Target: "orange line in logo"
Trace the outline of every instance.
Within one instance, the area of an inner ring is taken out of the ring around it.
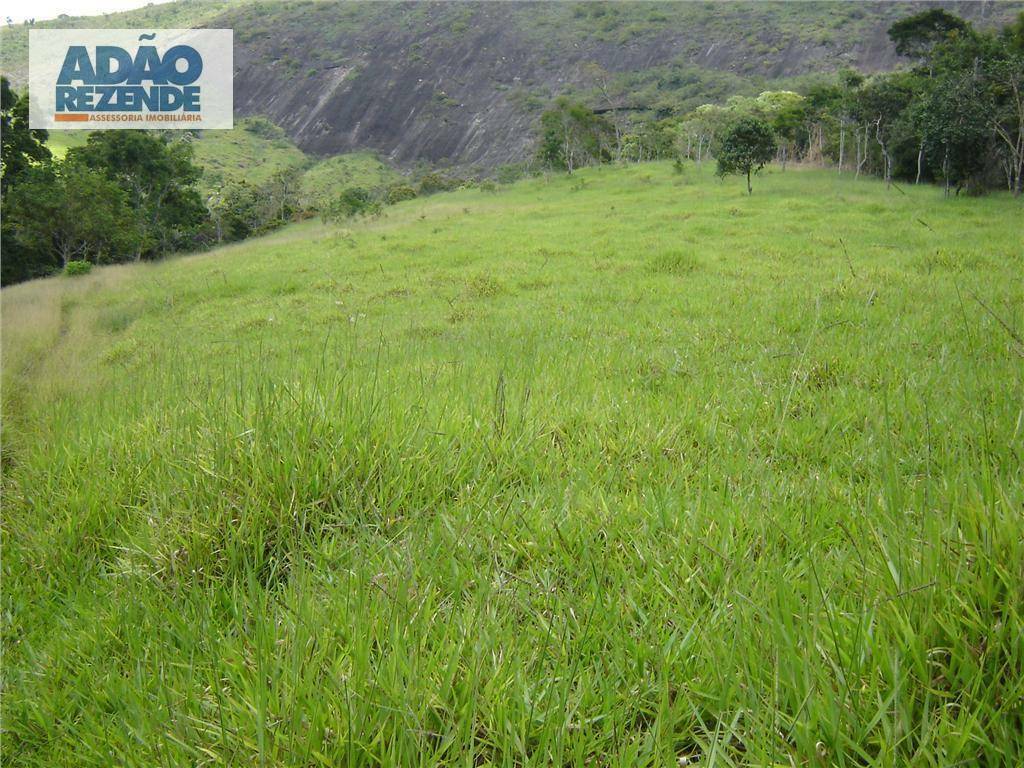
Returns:
[[[89,121],[89,115],[87,114],[63,113],[61,114],[55,114],[54,119],[57,122],[72,122]]]

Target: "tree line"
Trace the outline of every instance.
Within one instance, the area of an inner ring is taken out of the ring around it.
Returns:
[[[69,273],[83,273],[85,265],[154,259],[175,251],[196,249],[215,242],[249,236],[260,220],[289,214],[287,207],[281,208],[262,191],[242,184],[206,199],[197,187],[203,170],[194,162],[192,145],[187,136],[160,131],[119,130],[90,132],[85,145],[69,149],[63,159],[55,158],[47,144],[49,132],[28,127],[28,94],[16,94],[5,77],[0,80],[0,117],[2,121],[2,172],[0,176],[3,256],[0,275],[3,286],[68,269]],[[268,209],[256,216],[256,208]]]
[[[333,189],[314,201],[303,200],[301,191],[304,168],[291,166],[279,169],[266,182],[222,181],[202,192],[200,185],[203,169],[194,161],[193,132],[126,130],[90,132],[84,146],[69,148],[62,160],[55,157],[48,146],[49,132],[28,127],[29,95],[14,92],[6,78],[0,78],[2,161],[0,213],[3,256],[0,266],[0,284],[6,285],[60,272],[82,275],[92,265],[156,259],[173,252],[196,250],[265,233],[294,220],[318,214],[327,221],[379,214],[386,205],[463,186],[469,181],[423,168],[405,181],[372,188],[356,186]],[[245,120],[242,127],[260,135],[281,131],[263,118]]]
[[[724,104],[707,104],[685,114],[661,120],[631,120],[629,111],[615,108],[608,75],[596,67],[595,109],[571,98],[560,98],[541,117],[538,159],[547,166],[569,170],[601,162],[683,158],[699,163],[720,156],[728,138],[731,150],[740,145],[737,130],[757,139],[763,153],[767,129],[773,138],[772,157],[782,168],[794,161],[834,167],[839,173],[874,174],[888,181],[941,182],[946,192],[966,190],[973,193],[1002,188],[1019,195],[1024,185],[1024,14],[1000,32],[981,31],[943,9],[931,9],[895,23],[887,32],[898,53],[908,61],[906,69],[870,76],[848,69],[801,92],[768,90],[755,97],[734,96]]]

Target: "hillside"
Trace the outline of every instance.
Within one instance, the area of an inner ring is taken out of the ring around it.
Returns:
[[[593,99],[594,85],[588,65],[595,62],[609,72],[621,106],[646,114],[676,113],[706,102],[852,66],[871,72],[895,66],[899,62],[885,34],[892,21],[926,7],[924,3],[546,3],[480,3],[180,2],[99,18],[59,21],[60,25],[132,26],[188,24],[235,29],[236,109],[239,115],[264,115],[283,127],[300,149],[318,156],[372,149],[399,163],[422,161],[491,167],[528,156],[533,142],[532,128],[540,110],[556,95],[573,91]],[[942,3],[980,26],[1000,25],[1024,9],[1022,2]],[[2,31],[3,69],[23,82],[26,52],[24,27]]]
[[[493,191],[465,190],[389,206],[384,217],[336,227],[310,222],[206,254],[24,283],[2,291],[4,735],[0,760],[5,766],[214,765],[622,766],[715,765],[1017,765],[1024,753],[1021,723],[1022,441],[1024,264],[1019,202],[1003,194],[944,200],[934,187],[895,188],[826,171],[766,172],[748,197],[741,181],[658,163],[532,179]]]
[[[244,182],[255,185],[266,184],[275,173],[288,169],[298,169],[301,174],[300,204],[314,209],[338,190],[348,187],[380,188],[399,181],[403,178],[400,173],[369,152],[353,152],[322,158],[307,155],[295,146],[281,130],[264,121],[243,117],[232,130],[202,131],[191,138],[195,161],[203,171],[198,187],[205,196],[225,183]],[[63,158],[68,149],[85,144],[89,134],[85,131],[57,131],[49,131],[47,145],[55,157]]]

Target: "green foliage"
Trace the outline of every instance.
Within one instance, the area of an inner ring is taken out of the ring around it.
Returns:
[[[1018,14],[1015,21],[1005,27],[1002,34],[1006,49],[1008,55],[1012,57],[1019,56],[1024,56],[1024,10]]]
[[[62,160],[54,160],[45,143],[47,132],[27,129],[27,97],[16,95],[3,79],[3,231],[4,253],[2,279],[4,285],[57,271],[71,260],[104,263],[156,257],[178,249],[200,246],[208,220],[207,210],[196,186],[202,170],[194,164],[191,142],[153,131],[98,131],[90,133],[84,144],[69,148]]]
[[[562,96],[541,116],[538,159],[547,166],[566,170],[571,174],[575,168],[606,161],[611,158],[610,149],[613,141],[614,131],[609,121],[582,103]]]
[[[893,143],[897,136],[901,117],[910,104],[919,87],[919,82],[913,73],[897,73],[877,76],[866,81],[856,94],[852,111],[854,117],[868,126],[883,155],[883,177],[888,181],[892,179],[893,161]]]
[[[202,171],[193,161],[193,149],[190,142],[172,139],[161,132],[140,130],[114,130],[92,132],[85,145],[68,150],[65,162],[86,167],[103,174],[122,189],[134,214],[136,228],[140,236],[134,258],[153,258],[168,252],[195,244],[195,236],[206,221],[207,211],[196,186]]]
[[[984,149],[988,142],[993,105],[979,93],[973,75],[965,77],[961,70],[945,70],[940,72],[912,113],[916,124],[920,126],[923,148],[939,167],[941,177],[949,183],[961,186],[981,186],[979,177],[983,172],[987,158]]]
[[[386,195],[386,202],[391,205],[408,200],[414,199],[417,195],[416,190],[412,187],[406,184],[397,184],[388,188]]]
[[[495,179],[502,184],[510,184],[523,178],[528,175],[528,169],[525,163],[517,163],[515,164],[505,164],[498,166],[495,170]]]
[[[132,209],[128,194],[104,172],[77,161],[66,161],[57,165],[42,165],[25,172],[8,193],[9,205],[7,210],[16,243],[36,255],[34,268],[26,277],[40,275],[74,260],[107,263],[132,259],[142,245],[144,234]]]
[[[333,199],[321,212],[322,217],[328,221],[337,221],[362,216],[373,215],[379,213],[381,209],[381,204],[372,191],[359,187],[351,187],[344,190]]]
[[[289,167],[277,171],[263,187],[271,216],[276,218],[283,223],[289,221],[300,213],[302,204],[300,200],[304,175],[301,169],[294,167]]]
[[[659,66],[651,66],[632,72],[625,72],[610,78],[608,90],[613,95],[612,104],[624,104],[643,110],[640,114],[653,119],[681,116],[710,101],[724,101],[736,94],[751,96],[763,89],[764,81],[730,72],[694,65],[692,56],[681,56],[675,61]],[[597,102],[607,101],[600,91],[591,100]]]
[[[361,187],[374,190],[385,188],[399,183],[403,180],[399,173],[372,153],[361,152],[339,155],[317,161],[304,171],[302,182],[301,204],[308,209],[318,209],[327,204],[339,189],[350,187]]]
[[[34,248],[18,238],[9,192],[14,185],[31,176],[37,166],[50,160],[51,154],[45,143],[48,136],[47,131],[29,129],[29,103],[27,94],[15,94],[6,77],[0,77],[0,176],[0,239],[3,245],[3,255],[0,261],[0,286],[45,274],[54,267],[48,248]]]
[[[842,86],[836,83],[816,83],[806,90],[804,103],[807,117],[814,119],[829,119],[839,115],[843,108],[843,99],[844,91]]]
[[[0,189],[5,194],[12,182],[33,165],[47,161],[51,156],[50,151],[45,145],[48,135],[47,130],[29,129],[29,102],[27,93],[19,95],[15,93],[6,77],[0,77],[0,148]]]
[[[1020,195],[1024,169],[1024,54],[1016,47],[1013,27],[1000,36],[963,28],[943,37],[929,48],[918,78],[920,85],[905,113],[921,139],[921,145],[935,171],[948,184],[978,192],[999,179]]]
[[[223,185],[210,195],[207,201],[216,242],[240,240],[250,236],[267,233],[304,214],[300,199],[302,183],[304,179],[301,169],[294,167],[286,167],[274,173],[265,183],[257,185],[244,182],[234,182]]]
[[[933,8],[900,20],[889,27],[888,34],[899,54],[910,57],[921,57],[927,55],[936,44],[947,40],[954,35],[968,32],[971,28],[964,20],[940,8]]]
[[[644,122],[636,131],[624,134],[622,138],[621,159],[637,162],[671,158],[675,155],[676,124],[668,120]]]
[[[90,273],[92,268],[92,263],[82,260],[74,260],[66,263],[63,270],[63,275],[71,277],[84,275]]]
[[[752,193],[751,175],[759,172],[774,156],[777,147],[774,133],[768,124],[758,118],[749,117],[738,120],[731,128],[725,136],[716,154],[718,175],[740,174],[746,176],[748,194]]]
[[[279,127],[266,118],[261,116],[252,116],[244,119],[241,123],[243,129],[259,137],[270,140],[278,140],[287,138],[285,132]]]
[[[267,232],[282,224],[283,220],[274,215],[261,188],[242,182],[227,184],[211,195],[208,204],[217,242],[228,242],[245,239],[250,236]]]
[[[456,189],[464,183],[461,179],[436,172],[427,172],[420,177],[417,187],[417,195],[428,195]]]
[[[784,169],[794,146],[801,140],[806,141],[806,131],[809,114],[807,100],[799,94],[789,91],[769,91],[758,95],[756,113],[767,120],[779,142],[780,158]]]
[[[230,130],[215,130],[205,131],[191,142],[194,152],[195,161],[204,171],[198,185],[207,195],[223,185],[242,182],[258,186],[265,184],[277,173],[288,168],[304,168],[311,165],[311,160],[289,140],[285,137],[280,129],[267,121],[270,127],[262,127],[259,118],[246,118],[236,123],[236,127]]]
[[[878,74],[868,78],[851,70],[842,70],[832,82],[812,82],[803,95],[790,91],[765,91],[756,97],[736,94],[721,105],[707,104],[667,123],[675,136],[675,151],[692,160],[720,154],[722,138],[736,122],[749,117],[769,123],[778,140],[777,157],[784,169],[789,159],[815,163],[835,162],[840,170],[875,173],[890,181],[896,177],[917,181],[943,178],[948,186],[979,192],[1002,185],[1019,195],[1024,175],[1024,89],[1024,20],[998,34],[973,30],[966,23],[939,11],[915,17],[894,32],[922,62],[912,70]],[[635,134],[626,134],[627,150],[635,140]]]

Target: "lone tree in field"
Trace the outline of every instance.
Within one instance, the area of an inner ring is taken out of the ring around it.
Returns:
[[[749,117],[740,120],[729,130],[717,152],[717,174],[723,177],[730,174],[746,174],[748,194],[752,194],[751,175],[760,171],[775,155],[777,148],[775,137],[771,127],[760,119]]]

